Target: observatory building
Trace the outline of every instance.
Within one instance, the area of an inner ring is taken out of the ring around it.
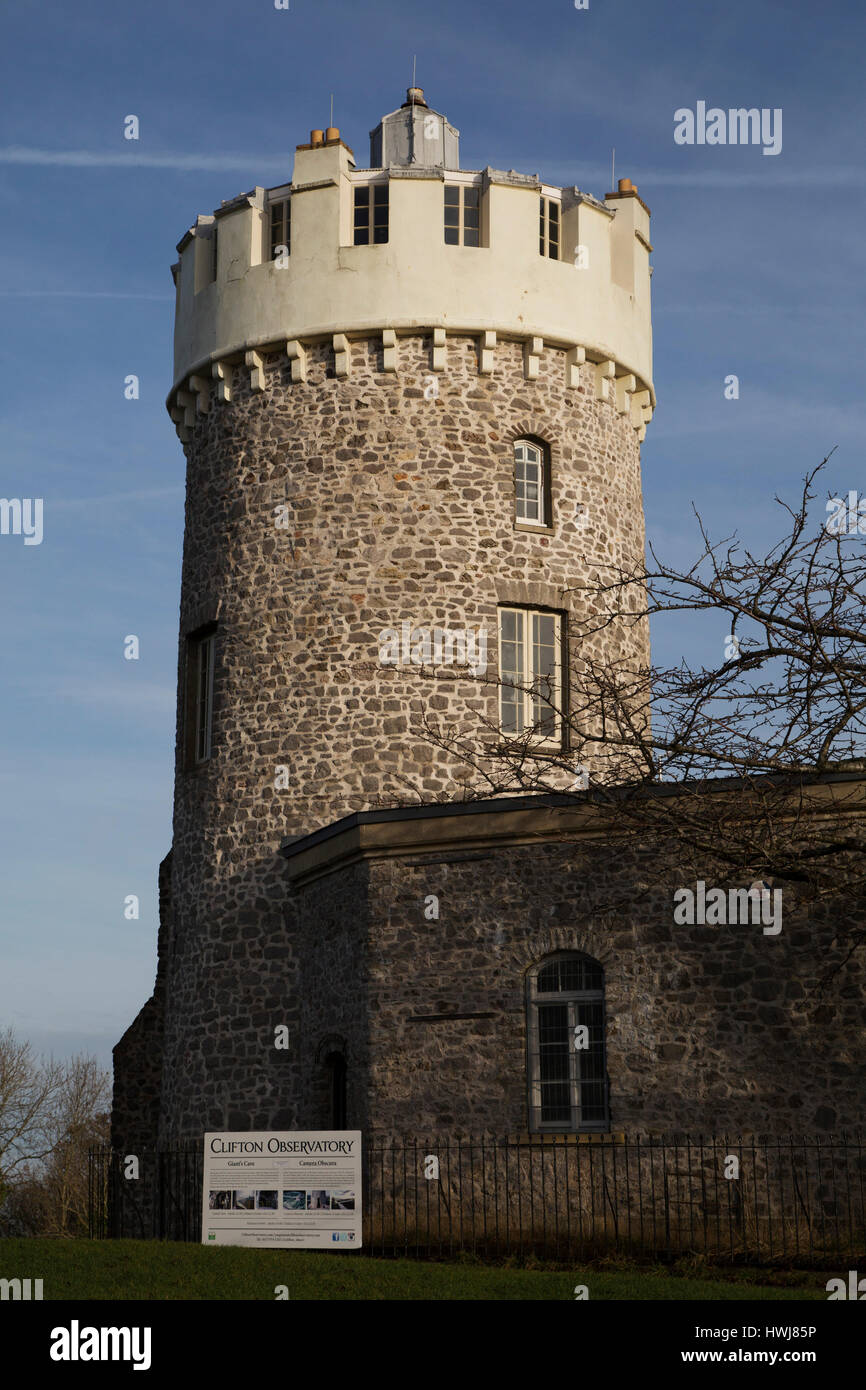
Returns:
[[[588,886],[641,874],[632,844],[616,852],[595,836],[579,797],[489,796],[458,750],[461,739],[536,732],[533,757],[567,768],[566,728],[530,691],[541,680],[566,704],[568,622],[580,581],[601,564],[640,564],[645,543],[639,450],[654,410],[649,208],[627,178],[603,198],[509,169],[461,169],[458,130],[415,89],[372,131],[366,168],[334,128],[312,131],[284,184],[243,193],[197,219],[178,244],[173,382],[167,404],[186,457],[186,512],[181,596],[173,846],[161,867],[158,970],[154,992],[115,1049],[114,1144],[126,1151],[198,1139],[205,1130],[354,1128],[372,1134],[592,1135],[833,1128],[855,1123],[863,1085],[845,1047],[863,998],[839,998],[830,1018],[799,1014],[808,966],[796,929],[776,943],[753,929],[732,935],[674,925],[670,899],[585,922],[576,911]],[[648,662],[648,630],[643,623],[596,633],[594,654]],[[589,1044],[569,1046],[582,1026]]]

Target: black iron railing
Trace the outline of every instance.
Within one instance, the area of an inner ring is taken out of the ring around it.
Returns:
[[[860,1134],[804,1138],[705,1138],[604,1140],[582,1143],[537,1137],[513,1139],[366,1139],[363,1154],[363,1248],[368,1254],[448,1257],[465,1250],[486,1259],[514,1253],[564,1261],[606,1250],[668,1256],[692,1251],[725,1261],[824,1261],[846,1256],[866,1258],[866,1148]],[[90,1234],[94,1237],[133,1237],[197,1241],[201,1239],[202,1145],[138,1153],[138,1178],[126,1176],[132,1169],[127,1156],[100,1149],[90,1154]]]

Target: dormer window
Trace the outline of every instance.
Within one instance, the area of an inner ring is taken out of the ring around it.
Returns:
[[[369,184],[356,184],[354,190],[354,245],[382,244],[387,243],[389,238],[389,186],[387,181]]]
[[[560,256],[560,204],[556,200],[544,196],[540,197],[540,232],[539,249],[541,255],[558,260]]]
[[[480,243],[480,187],[462,185],[444,185],[444,244],[479,247]]]

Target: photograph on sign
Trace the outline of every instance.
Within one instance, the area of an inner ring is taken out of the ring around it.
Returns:
[[[362,1242],[361,1215],[361,1135],[359,1131],[324,1131],[286,1132],[258,1131],[205,1134],[204,1141],[202,1243],[269,1247],[360,1248]]]

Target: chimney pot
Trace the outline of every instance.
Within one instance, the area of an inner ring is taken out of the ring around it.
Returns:
[[[331,126],[325,130],[325,140],[329,142],[339,140],[340,134],[339,128]]]
[[[626,192],[628,191],[637,192],[637,187],[633,185],[631,179],[627,178],[623,178],[618,181],[618,192]]]
[[[324,141],[324,132],[320,129],[312,129],[310,137],[310,143],[314,146],[321,145]]]

